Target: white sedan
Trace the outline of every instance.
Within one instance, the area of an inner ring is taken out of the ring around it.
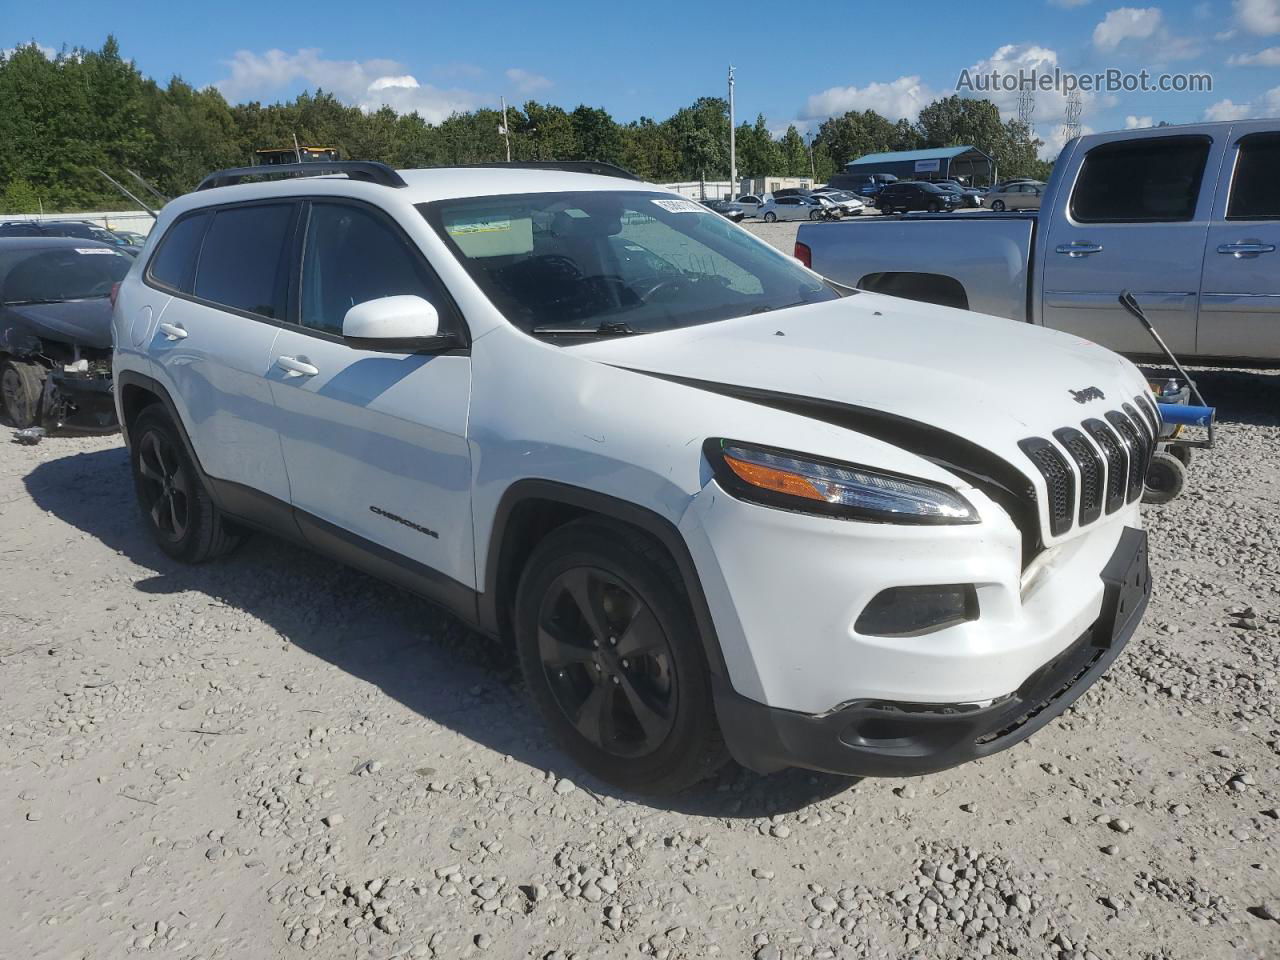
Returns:
[[[768,223],[783,220],[822,220],[828,216],[828,210],[839,214],[839,208],[832,201],[816,196],[791,195],[767,200],[759,209],[758,216]]]

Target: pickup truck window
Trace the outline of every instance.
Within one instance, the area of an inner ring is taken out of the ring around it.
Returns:
[[[1194,214],[1211,141],[1202,135],[1162,138],[1149,138],[1104,144],[1094,148],[1086,156],[1071,198],[1071,216],[1078,222],[1173,222],[1190,220]]]
[[[1280,219],[1280,149],[1280,133],[1261,133],[1242,137],[1238,145],[1238,157],[1232,182],[1226,219]]]

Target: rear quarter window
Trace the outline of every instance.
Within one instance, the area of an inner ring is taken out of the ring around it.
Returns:
[[[147,277],[154,284],[174,291],[190,294],[193,288],[195,269],[204,233],[210,218],[209,212],[201,212],[181,218],[171,225],[161,240],[148,266]]]

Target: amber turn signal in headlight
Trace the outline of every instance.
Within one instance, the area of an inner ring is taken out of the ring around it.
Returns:
[[[975,508],[955,490],[938,483],[798,453],[715,438],[704,445],[704,452],[722,486],[736,497],[766,505],[852,519],[913,524],[949,524],[978,522]]]

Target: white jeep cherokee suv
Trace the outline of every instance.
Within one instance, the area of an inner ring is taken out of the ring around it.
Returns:
[[[396,171],[376,163],[286,167],[290,179],[249,183],[262,169],[223,170],[168,206],[118,293],[114,317],[116,399],[145,521],[169,556],[196,563],[226,551],[252,529],[285,536],[441,603],[478,630],[514,639],[532,697],[566,750],[589,771],[628,790],[671,791],[707,775],[729,755],[758,772],[794,765],[848,774],[896,776],[932,772],[1009,747],[1061,712],[1106,670],[1136,627],[1151,591],[1138,505],[1159,416],[1140,372],[1118,355],[1072,336],[971,313],[836,287],[703,206],[599,164],[498,166]]]

